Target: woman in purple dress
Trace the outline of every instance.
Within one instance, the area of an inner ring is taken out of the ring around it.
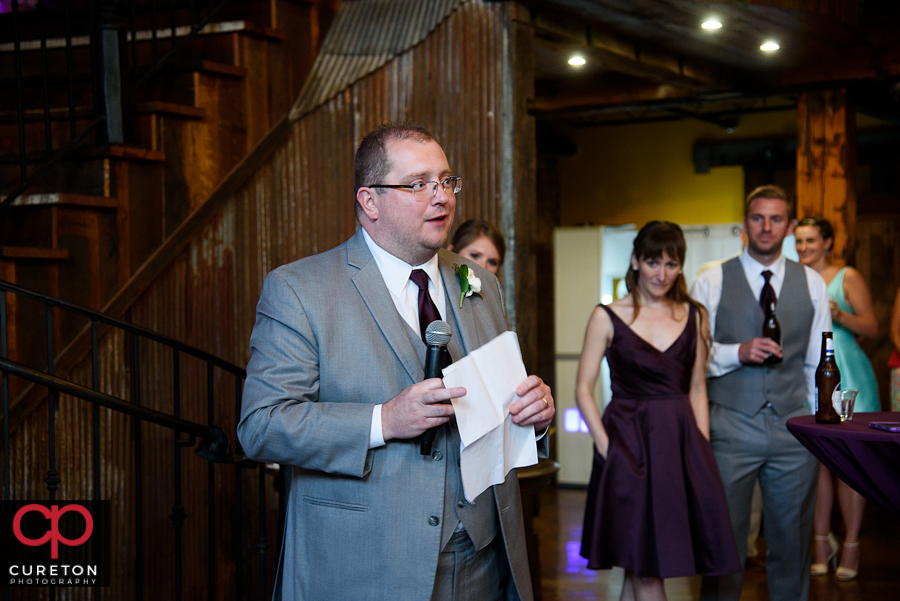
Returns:
[[[594,463],[588,494],[581,551],[591,569],[625,568],[621,600],[665,600],[664,578],[694,575],[721,575],[741,571],[723,487],[709,441],[709,418],[705,371],[710,336],[705,310],[689,296],[682,270],[686,249],[682,229],[674,223],[654,221],[644,226],[636,237],[626,282],[629,295],[606,306],[597,306],[588,323],[577,377],[576,401],[594,441]],[[593,394],[604,355],[609,363],[613,398],[601,417]]]

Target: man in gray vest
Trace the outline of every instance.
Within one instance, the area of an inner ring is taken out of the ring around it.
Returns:
[[[465,388],[445,389],[440,378],[424,379],[424,330],[434,319],[448,322],[452,335],[447,349],[456,361],[508,329],[498,280],[484,268],[468,264],[482,282],[462,278],[480,294],[467,295],[453,267],[465,259],[442,248],[451,227],[462,180],[451,172],[444,151],[427,130],[403,124],[387,124],[365,136],[355,156],[355,211],[361,226],[348,241],[328,251],[280,267],[267,275],[257,308],[238,434],[246,454],[255,460],[277,462],[291,467],[285,531],[274,598],[295,601],[344,600],[476,600],[504,601],[533,599],[525,542],[522,508],[515,470],[469,503],[464,495],[460,473],[460,435],[451,420],[453,407],[442,402],[467,394]],[[555,412],[550,388],[535,376],[528,377],[515,391],[521,397],[508,407],[514,423],[544,435]],[[417,437],[433,427],[437,432],[430,455],[422,455]],[[546,436],[539,443],[546,453]]]
[[[758,479],[762,490],[764,530],[768,550],[766,565],[769,596],[772,601],[806,601],[809,591],[811,534],[818,467],[816,459],[785,429],[788,418],[811,413],[814,394],[814,375],[820,356],[821,332],[832,328],[825,281],[814,270],[785,259],[781,253],[783,240],[793,231],[793,206],[786,193],[778,186],[762,186],[752,191],[746,199],[744,224],[749,245],[741,255],[701,274],[692,287],[691,296],[707,307],[713,344],[707,368],[711,441],[726,492],[734,533],[744,562],[754,481]],[[724,577],[704,578],[701,594],[703,600],[739,601],[744,572]],[[782,344],[761,336],[765,305],[776,302],[776,313],[782,329]],[[780,360],[774,363],[762,363],[771,356]]]

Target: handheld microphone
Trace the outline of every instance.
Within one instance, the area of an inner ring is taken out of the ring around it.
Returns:
[[[442,377],[442,370],[453,362],[447,348],[451,335],[450,325],[443,321],[435,320],[428,325],[425,332],[425,338],[427,346],[424,371],[425,379]],[[433,442],[436,434],[436,428],[431,428],[422,434],[420,440],[420,455],[431,455]]]

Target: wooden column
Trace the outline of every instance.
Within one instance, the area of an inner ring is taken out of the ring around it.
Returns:
[[[507,245],[503,282],[507,308],[512,327],[517,333],[528,373],[535,373],[538,362],[537,323],[537,310],[538,280],[533,246],[535,234],[536,196],[536,147],[534,118],[527,113],[534,100],[534,36],[527,7],[514,1],[504,4],[507,26],[503,43],[507,50],[501,87],[502,122],[501,129],[501,155],[502,159],[501,198],[502,226]],[[552,284],[543,292],[552,295]]]
[[[809,216],[823,217],[833,223],[835,238],[832,256],[836,264],[841,265],[852,260],[855,248],[856,208],[855,178],[856,174],[856,146],[855,113],[849,101],[846,89],[801,93],[798,102],[797,195],[797,208],[798,218]]]

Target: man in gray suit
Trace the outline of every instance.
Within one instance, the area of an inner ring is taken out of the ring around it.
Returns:
[[[440,378],[424,380],[423,314],[436,309],[452,330],[448,351],[456,361],[508,328],[498,281],[484,269],[468,264],[482,282],[480,294],[464,297],[454,267],[465,260],[442,248],[451,227],[461,180],[453,175],[441,147],[426,129],[390,123],[365,136],[355,157],[356,214],[361,226],[349,241],[327,252],[280,267],[266,277],[257,309],[238,435],[249,458],[292,466],[284,537],[275,598],[288,600],[323,600],[532,599],[521,504],[515,470],[469,504],[464,497],[459,468],[460,439],[449,400],[466,395],[465,388],[445,389]],[[529,376],[515,391],[522,397],[510,406],[513,422],[544,435],[555,412],[551,391],[537,376]],[[417,438],[430,428],[438,428],[431,455],[422,456]]]
[[[742,564],[746,559],[751,498],[755,480],[759,480],[763,498],[764,533],[768,549],[766,565],[769,596],[772,601],[804,601],[809,597],[810,547],[818,465],[815,459],[785,428],[788,418],[810,413],[815,388],[814,377],[820,354],[821,332],[832,329],[825,281],[814,270],[785,259],[781,253],[783,241],[793,230],[793,207],[786,193],[776,186],[761,186],[750,193],[746,199],[744,225],[749,245],[741,255],[699,275],[690,294],[708,308],[713,347],[707,368],[711,442],[726,491],[734,534],[739,546]],[[701,598],[739,601],[744,572],[703,580]],[[776,311],[782,330],[782,344],[761,336],[765,304],[776,301]],[[781,360],[775,363],[763,364],[771,355]]]

